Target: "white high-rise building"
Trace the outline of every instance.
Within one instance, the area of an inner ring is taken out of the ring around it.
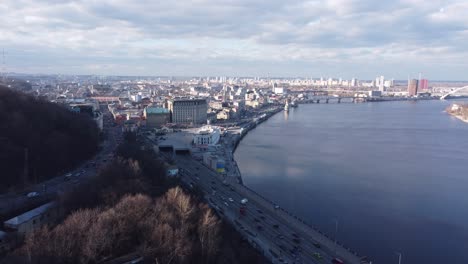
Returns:
[[[383,92],[384,90],[385,92],[384,82],[385,84],[384,76],[379,76],[381,77],[376,80],[377,81],[378,79],[378,83],[379,91]]]

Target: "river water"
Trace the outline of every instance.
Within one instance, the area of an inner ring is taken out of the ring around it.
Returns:
[[[241,142],[235,154],[243,178],[244,184],[332,236],[336,233],[334,219],[338,219],[337,239],[362,255],[367,255],[375,263],[398,263],[397,251],[403,254],[402,263],[468,263],[468,125],[442,112],[451,102],[433,101],[417,102],[387,102],[352,104],[323,104],[301,105],[287,113],[278,113],[249,133]]]

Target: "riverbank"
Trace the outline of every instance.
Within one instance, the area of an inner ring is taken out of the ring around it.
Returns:
[[[264,122],[277,113],[283,111],[283,107],[279,107],[271,111],[264,113],[259,116],[255,118],[245,126],[241,127],[240,134],[235,143],[232,153],[233,155],[238,145],[243,138],[245,136],[249,133],[248,132],[254,129],[260,124]]]
[[[237,129],[226,135],[224,142],[224,147],[227,151],[229,153],[226,159],[227,165],[226,163],[226,167],[230,167],[231,169],[230,173],[232,177],[227,177],[229,180],[234,178],[236,183],[243,185],[243,182],[241,173],[234,158],[234,154],[238,146],[241,141],[250,131],[254,129],[260,124],[264,122],[277,113],[282,111],[284,107],[278,106],[272,108],[260,113],[250,121],[242,125]]]
[[[450,115],[462,121],[463,122],[468,123],[468,105],[464,104],[457,104],[455,103],[446,108],[446,112]]]

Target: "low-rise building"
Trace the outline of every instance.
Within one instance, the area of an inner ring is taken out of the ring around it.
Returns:
[[[382,95],[382,91],[374,90],[373,91],[369,91],[369,97],[381,97]]]
[[[37,229],[46,224],[53,224],[59,219],[60,215],[60,211],[58,206],[56,202],[50,202],[34,209],[12,218],[4,222],[5,229],[11,231],[15,231],[21,237]]]
[[[146,107],[144,111],[144,116],[146,120],[146,126],[149,128],[159,128],[165,125],[170,122],[170,114],[168,109],[157,107]]]
[[[221,135],[221,131],[219,127],[211,126],[207,125],[209,126],[204,126],[198,130],[198,133],[194,134],[193,141],[194,145],[198,147],[205,146],[212,146],[218,144]]]
[[[222,111],[218,112],[216,118],[217,116],[217,120],[226,120],[230,119],[230,111],[227,109],[223,109]]]
[[[203,154],[203,161],[207,166],[216,171],[219,173],[224,173],[225,171],[225,160],[221,158],[218,157],[218,156],[208,152]]]
[[[9,251],[14,245],[14,241],[8,233],[1,231],[0,232],[0,255],[2,255]]]

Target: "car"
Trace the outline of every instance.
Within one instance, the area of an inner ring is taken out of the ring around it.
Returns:
[[[226,202],[224,202],[224,205],[228,207],[230,205]]]
[[[321,254],[317,252],[314,252],[313,255],[313,257],[317,259],[317,260],[321,260],[323,258]]]
[[[82,174],[79,172],[75,174],[75,177],[78,177]]]
[[[321,245],[319,243],[315,242],[312,244],[317,248],[321,248]]]
[[[215,185],[217,183],[215,181],[211,181],[211,184]]]
[[[279,228],[279,225],[277,224],[273,224],[274,229],[275,228]]]
[[[67,177],[71,177],[72,175],[72,173],[68,173],[64,176]]]
[[[230,187],[230,191],[235,191],[233,187]]]
[[[257,209],[257,212],[261,214],[264,213],[259,209]]]
[[[270,252],[273,257],[278,258],[279,257],[277,253],[271,249],[269,249]]]
[[[344,261],[340,260],[342,259],[335,258],[333,259],[332,259],[331,263],[336,264],[344,264]]]
[[[254,233],[249,230],[245,229],[245,232],[251,236],[255,237],[258,235]]]
[[[279,209],[280,207],[277,205],[274,206],[275,209]]]
[[[264,229],[263,228],[261,225],[257,225],[257,229],[260,230]]]
[[[39,193],[37,192],[29,192],[26,196],[29,198],[31,198],[39,196]]]
[[[234,200],[233,199],[229,197],[228,199],[230,202],[234,202]]]

